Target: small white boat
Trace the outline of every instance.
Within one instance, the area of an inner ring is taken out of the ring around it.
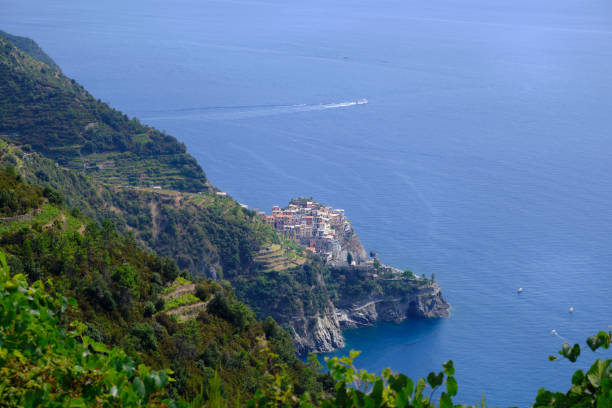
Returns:
[[[573,313],[574,312],[574,308],[572,307],[569,308],[569,313]]]
[[[557,333],[555,329],[554,328],[551,332],[552,335],[556,335]]]
[[[368,102],[368,100],[364,98],[362,99],[360,99],[355,102],[358,105],[367,104]]]
[[[520,288],[518,288],[517,292],[520,293],[524,290],[523,289],[521,286]]]

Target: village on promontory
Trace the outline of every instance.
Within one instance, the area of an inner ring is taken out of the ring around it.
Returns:
[[[297,198],[292,200],[287,207],[283,208],[275,205],[272,209],[272,215],[268,215],[264,212],[258,210],[257,214],[268,224],[281,233],[285,238],[293,240],[312,252],[321,256],[329,263],[335,265],[361,265],[373,262],[356,235],[350,222],[346,217],[343,209],[336,209],[330,206],[326,206],[310,198]]]

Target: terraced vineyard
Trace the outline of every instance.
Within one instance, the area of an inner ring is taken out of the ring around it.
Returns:
[[[195,287],[196,285],[187,280],[179,277],[173,284],[164,290],[161,296],[165,301],[165,306],[163,312],[168,315],[176,317],[179,322],[183,322],[196,318],[200,312],[205,311],[208,304],[212,298],[203,301],[195,296]]]
[[[287,250],[278,244],[273,244],[260,250],[254,259],[255,263],[261,266],[264,272],[281,271],[305,264],[306,259],[291,251]]]
[[[44,230],[56,227],[64,231],[71,233],[77,232],[82,234],[86,225],[79,219],[71,216],[64,211],[45,202],[40,208],[21,216],[0,219],[0,234],[15,233],[30,225],[40,230]]]

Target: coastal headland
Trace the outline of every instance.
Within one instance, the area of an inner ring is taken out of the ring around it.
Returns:
[[[325,266],[318,281],[329,295],[329,301],[315,316],[297,315],[282,321],[290,326],[299,352],[325,352],[345,346],[341,330],[345,328],[353,328],[372,325],[379,321],[399,323],[407,318],[439,318],[448,316],[450,306],[443,297],[440,286],[431,279],[381,263],[374,252],[368,253],[359,239],[344,211],[320,203],[310,198],[294,198],[286,207],[274,206],[270,215],[258,210],[258,216],[286,239],[294,242],[321,259]],[[272,260],[275,248],[268,248],[260,260]]]

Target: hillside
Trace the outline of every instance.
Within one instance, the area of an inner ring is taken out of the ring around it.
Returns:
[[[77,299],[77,307],[69,310],[65,317],[66,321],[78,320],[84,324],[84,333],[96,341],[125,350],[128,356],[158,369],[171,368],[176,381],[169,387],[169,396],[195,398],[216,374],[220,374],[226,394],[237,396],[243,401],[251,397],[254,390],[265,385],[267,371],[276,364],[284,364],[292,381],[300,380],[306,387],[296,385],[296,389],[317,393],[323,391],[325,378],[319,377],[295,356],[291,338],[272,319],[263,323],[257,320],[247,306],[237,301],[231,288],[207,279],[187,280],[173,261],[142,250],[128,237],[121,236],[108,221],[100,226],[74,208],[69,209],[60,203],[55,192],[25,183],[10,170],[0,170],[0,184],[3,192],[10,191],[14,200],[0,200],[0,210],[6,217],[0,219],[0,244],[12,274],[25,274],[31,282],[37,281],[52,282],[56,292]],[[11,205],[15,201],[23,204],[17,210]]]
[[[181,268],[199,276],[223,277],[224,273],[233,274],[248,267],[263,241],[277,239],[274,233],[264,225],[249,211],[245,211],[233,200],[213,194],[188,193],[176,190],[158,190],[145,187],[133,187],[102,183],[77,169],[64,168],[39,153],[27,151],[13,144],[0,140],[0,164],[13,166],[31,183],[49,186],[59,193],[68,205],[81,209],[84,213],[100,222],[110,220],[122,232],[131,233],[140,245],[175,259]]]
[[[149,187],[157,185],[182,191],[198,192],[208,189],[205,175],[195,159],[186,153],[185,146],[174,138],[150,127],[145,126],[97,100],[78,84],[64,76],[59,69],[46,63],[47,57],[40,60],[41,54],[32,52],[33,44],[19,41],[14,44],[0,34],[0,95],[0,134],[12,141],[28,146],[54,160],[64,167],[81,169],[93,178],[111,184]]]

